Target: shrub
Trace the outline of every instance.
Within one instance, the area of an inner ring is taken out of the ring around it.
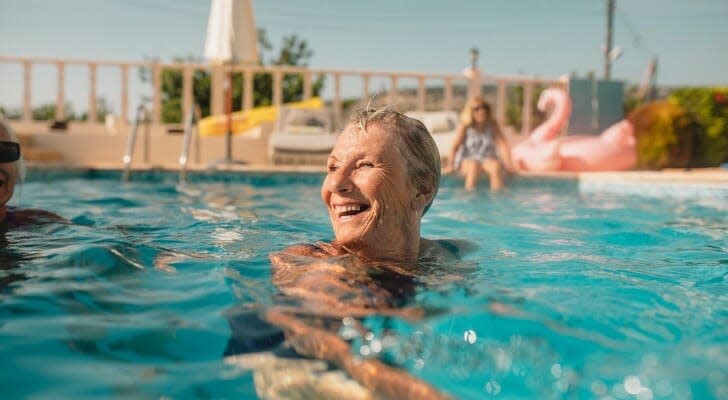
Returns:
[[[701,126],[696,138],[693,159],[694,166],[717,166],[724,162],[728,162],[728,88],[684,88],[673,91],[668,98],[669,102],[680,106]]]
[[[671,102],[661,101],[639,106],[632,111],[627,118],[634,126],[638,155],[637,168],[645,169],[674,168],[682,168],[690,166],[696,137],[699,127],[691,116],[680,106]]]

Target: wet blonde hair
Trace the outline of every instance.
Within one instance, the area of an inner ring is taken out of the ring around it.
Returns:
[[[432,197],[423,210],[423,215],[430,207],[439,188],[441,173],[440,156],[435,141],[423,123],[417,119],[411,118],[390,108],[385,107],[380,109],[368,108],[355,111],[350,118],[348,124],[359,128],[362,132],[366,132],[366,127],[370,124],[379,124],[399,139],[398,149],[404,159],[408,176],[414,187],[423,192],[432,191]]]
[[[477,106],[483,106],[485,109],[488,117],[488,121],[490,121],[492,117],[491,106],[483,97],[479,96],[473,97],[467,102],[460,115],[460,122],[465,126],[471,126],[473,123],[473,114],[472,109]]]
[[[18,139],[14,132],[10,126],[0,114],[0,140],[5,141],[9,141],[13,142],[18,143]],[[16,167],[16,184],[22,183],[24,180],[26,171],[24,163],[22,156],[22,148],[21,150],[21,155],[20,159],[14,162]]]

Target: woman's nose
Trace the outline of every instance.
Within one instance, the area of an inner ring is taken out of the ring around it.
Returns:
[[[353,185],[349,176],[343,171],[336,171],[329,176],[330,180],[330,191],[337,193],[345,193],[351,191]]]

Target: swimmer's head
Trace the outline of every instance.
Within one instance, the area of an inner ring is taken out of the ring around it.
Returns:
[[[428,210],[439,188],[441,173],[440,155],[436,143],[425,126],[420,120],[409,117],[390,108],[385,107],[377,109],[362,109],[355,112],[351,117],[348,125],[356,131],[365,132],[370,124],[379,124],[396,137],[399,152],[405,161],[409,178],[415,188],[419,190],[433,193],[422,214]]]
[[[20,152],[20,147],[16,136],[7,122],[0,118],[0,207],[4,208],[13,195],[16,184],[23,181],[25,173],[25,169]]]

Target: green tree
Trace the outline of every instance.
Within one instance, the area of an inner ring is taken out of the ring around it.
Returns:
[[[265,62],[268,52],[273,50],[265,30],[259,28],[258,37],[261,65],[278,65],[307,66],[313,52],[306,41],[300,38],[295,34],[285,36],[279,54]],[[183,114],[182,105],[183,78],[181,70],[162,70],[161,77],[162,105],[161,116],[162,122],[167,123],[181,122]],[[200,108],[202,116],[210,116],[210,103],[211,76],[207,71],[195,70],[193,77],[193,95],[195,104]],[[272,105],[273,81],[271,74],[267,73],[255,73],[253,79],[253,102],[255,107]],[[296,74],[285,74],[282,81],[283,99],[284,103],[301,100],[303,95],[303,78]],[[244,75],[236,72],[233,76],[232,92],[233,104],[237,105],[242,104]],[[324,84],[324,76],[319,76],[312,83],[312,94],[318,96]],[[140,71],[142,81],[151,82],[151,72],[145,68]],[[186,59],[178,58],[175,62],[182,63]],[[192,56],[186,60],[195,60]]]
[[[96,114],[96,122],[104,122],[107,114],[113,113],[107,100],[103,97],[97,97]],[[88,112],[86,112],[77,117],[74,115],[66,119],[72,120],[77,119],[81,121],[88,121]]]
[[[515,131],[520,133],[522,129],[522,120],[524,99],[524,92],[523,85],[519,85],[510,87],[506,99],[506,124],[514,127]],[[546,88],[542,85],[535,85],[532,96],[530,100],[531,104],[531,113],[532,129],[536,127],[545,120],[546,114],[537,109],[537,103],[541,92]]]
[[[0,118],[5,118],[11,120],[17,120],[21,119],[22,115],[20,111],[16,109],[8,109],[2,106],[0,106]]]
[[[47,103],[36,107],[32,108],[32,119],[36,121],[50,121],[55,120],[56,112],[56,103]],[[72,105],[70,102],[66,102],[64,106],[64,113],[66,121],[76,119],[75,113],[74,113]]]

